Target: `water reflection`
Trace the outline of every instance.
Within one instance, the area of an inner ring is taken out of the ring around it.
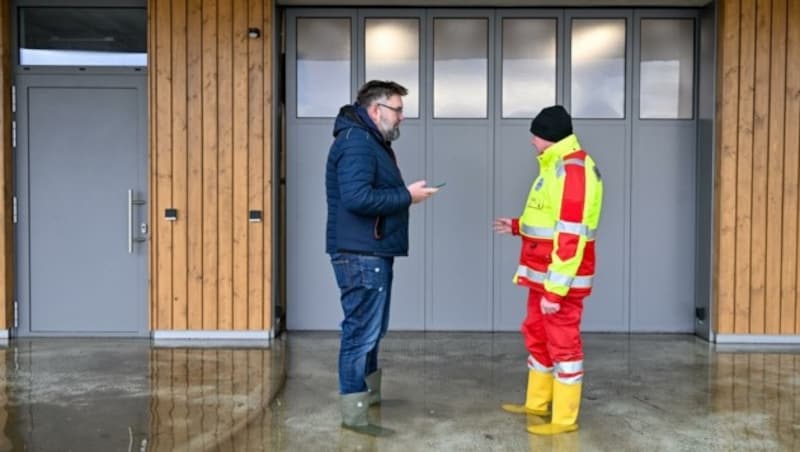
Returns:
[[[711,412],[734,419],[747,419],[747,429],[737,430],[736,435],[741,436],[757,444],[772,445],[766,438],[774,438],[783,450],[800,450],[800,357],[795,353],[719,353],[715,356],[711,381]]]
[[[383,351],[387,368],[384,404],[370,409],[371,419],[397,431],[395,437],[376,439],[339,429],[335,362],[338,339],[335,335],[295,334],[289,350],[284,339],[276,340],[272,348],[154,348],[150,341],[51,339],[13,341],[0,351],[0,450],[71,451],[220,451],[319,450],[395,451],[418,450],[519,450],[542,451],[614,450],[800,450],[800,355],[794,350],[768,353],[750,350],[723,351],[689,336],[589,335],[586,340],[588,371],[578,432],[546,438],[526,434],[525,425],[542,419],[510,416],[499,409],[500,402],[519,396],[525,370],[517,370],[521,347],[517,335],[442,334],[389,335]]]
[[[12,342],[7,348],[0,349],[0,377],[3,383],[0,393],[0,451],[12,450],[61,451],[71,450],[124,451],[250,451],[269,450],[275,434],[268,402],[282,384],[284,372],[282,341],[277,340],[273,348],[152,348],[149,340],[101,340],[41,339]]]
[[[272,414],[268,403],[282,382],[282,353],[263,349],[154,349],[150,352],[151,358],[150,380],[151,384],[150,422],[151,442],[147,450],[160,451],[195,451],[199,450],[248,451],[270,450],[276,432],[272,424]]]

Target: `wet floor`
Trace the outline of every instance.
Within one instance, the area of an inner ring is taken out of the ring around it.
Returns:
[[[373,439],[340,429],[336,372],[338,341],[335,333],[291,333],[276,340],[272,347],[156,346],[145,340],[53,339],[13,340],[0,349],[0,450],[63,451],[524,451],[613,451],[800,450],[800,348],[718,348],[690,335],[585,335],[586,371],[579,431],[545,439],[526,434],[526,423],[540,420],[506,413],[499,409],[500,403],[523,400],[526,374],[525,353],[518,334],[442,333],[390,333],[383,344],[384,403],[371,411],[371,417],[397,432],[390,438]]]

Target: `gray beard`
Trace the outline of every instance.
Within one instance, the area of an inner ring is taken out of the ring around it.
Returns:
[[[386,132],[383,133],[385,140],[390,142],[398,139],[400,135],[400,131],[399,127],[395,127],[390,130]]]
[[[399,124],[397,126],[391,127],[385,122],[382,120],[378,123],[378,128],[384,138],[384,140],[389,142],[394,141],[398,139],[400,135]]]

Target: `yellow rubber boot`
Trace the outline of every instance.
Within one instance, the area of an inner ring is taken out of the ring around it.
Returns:
[[[533,425],[526,427],[528,432],[539,435],[553,435],[577,430],[578,426],[576,422],[578,417],[581,398],[582,383],[568,384],[555,380],[553,386],[553,413],[550,424],[537,425]]]
[[[553,386],[554,378],[552,373],[541,372],[534,370],[529,370],[526,400],[525,405],[515,404],[503,404],[502,407],[505,411],[517,414],[530,414],[540,416],[549,416],[548,404],[552,401],[553,393]]]

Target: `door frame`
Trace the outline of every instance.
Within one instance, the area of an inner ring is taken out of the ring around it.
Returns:
[[[140,160],[138,171],[143,176],[141,191],[149,204],[150,181],[147,118],[148,86],[147,67],[69,66],[29,66],[23,67],[19,65],[19,9],[23,7],[68,7],[147,8],[148,0],[12,0],[7,6],[11,12],[10,19],[9,61],[12,72],[11,84],[18,104],[21,100],[16,86],[25,84],[29,78],[47,75],[54,77],[76,77],[77,82],[72,86],[90,87],[121,86],[119,77],[142,79],[136,84],[138,90],[140,82],[143,89],[139,100],[141,129],[138,133],[140,142],[136,147],[144,151],[144,158]],[[30,331],[21,328],[25,321],[29,321],[30,283],[29,250],[22,254],[29,246],[28,219],[21,214],[27,211],[20,200],[28,198],[27,156],[17,149],[27,149],[26,130],[17,105],[12,112],[12,119],[16,127],[17,144],[14,149],[11,165],[12,169],[12,194],[15,206],[14,236],[13,240],[14,304],[9,325],[10,337],[30,335]],[[148,247],[144,252],[146,257],[143,270],[144,290],[137,337],[149,335],[149,233],[148,240],[141,244]],[[144,220],[149,224],[149,209],[144,209]],[[108,336],[130,336],[130,334],[103,333]],[[68,334],[58,334],[58,336],[71,336]],[[36,336],[47,336],[37,332]]]

